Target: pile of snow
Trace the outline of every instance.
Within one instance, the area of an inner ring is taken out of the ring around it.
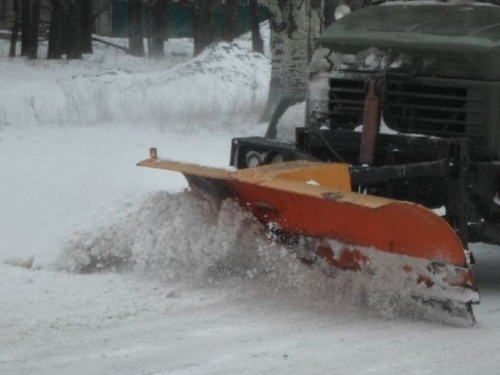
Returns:
[[[97,124],[121,123],[143,126],[151,125],[158,128],[185,131],[197,131],[200,127],[220,130],[220,122],[232,127],[258,118],[265,103],[270,75],[270,62],[264,55],[253,53],[234,43],[221,42],[212,45],[194,59],[189,59],[186,54],[174,55],[163,61],[133,57],[111,47],[97,48],[94,55],[85,56],[84,61],[30,61],[22,59],[0,61],[0,66],[10,71],[11,75],[0,91],[0,126],[19,123],[24,125],[93,126]],[[29,91],[17,84],[20,77],[34,77]],[[3,42],[0,51],[6,53],[7,43]],[[179,43],[178,39],[172,40],[167,45]],[[44,74],[35,76],[35,70]]]
[[[240,115],[242,119],[254,116],[260,112],[266,99],[270,68],[270,62],[263,55],[249,52],[235,44],[221,42],[211,46],[196,58],[167,70],[139,73],[120,70],[109,70],[93,75],[79,75],[60,82],[67,99],[62,111],[67,116],[53,121],[68,123],[89,124],[99,122],[118,121],[128,123],[151,124],[164,128],[175,129],[192,128],[194,122],[201,123],[204,127],[213,126],[220,128],[219,124],[212,125],[207,122],[215,120],[219,123],[222,117]],[[94,111],[81,111],[82,105],[88,108],[94,108]],[[45,117],[49,122],[50,114]]]

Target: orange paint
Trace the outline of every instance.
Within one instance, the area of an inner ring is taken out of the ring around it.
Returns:
[[[423,275],[418,275],[417,280],[417,284],[422,284],[422,283],[426,285],[426,286],[430,288],[431,287],[435,284],[434,283],[430,278],[430,277]]]
[[[281,229],[285,231],[315,237],[336,239],[347,244],[370,247],[390,253],[437,261],[460,267],[468,267],[461,244],[455,233],[444,220],[430,211],[417,205],[394,201],[393,203],[374,208],[357,205],[339,200],[328,200],[275,189],[234,180],[228,180],[227,184],[242,204],[246,207],[261,221],[265,223],[271,218],[279,224]],[[266,217],[259,209],[264,206],[274,213]]]
[[[328,244],[322,243],[316,247],[316,254],[321,258],[328,262],[331,265],[335,267],[343,270],[360,271],[369,263],[369,259],[357,250],[341,249],[339,256],[334,256],[336,255],[331,247]]]

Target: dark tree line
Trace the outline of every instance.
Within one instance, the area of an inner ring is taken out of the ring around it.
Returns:
[[[168,13],[171,0],[129,0],[128,5],[128,24],[129,46],[129,51],[132,55],[139,56],[145,56],[144,38],[146,35],[148,42],[148,56],[154,58],[161,58],[165,57],[164,48],[164,42],[168,37]]]
[[[17,56],[16,45],[19,38],[19,32],[21,32],[21,48],[20,55],[34,59],[38,58],[38,49],[39,33],[42,27],[40,20],[40,12],[42,8],[50,14],[50,23],[48,33],[48,40],[49,44],[47,58],[52,59],[60,59],[64,55],[69,59],[80,59],[83,53],[92,53],[92,34],[95,15],[93,11],[93,0],[11,0],[12,4],[13,16],[10,52],[11,57]]]
[[[213,10],[217,0],[192,0],[191,5],[191,10],[193,22],[194,52],[196,54],[200,52],[215,40],[215,33],[213,27]],[[236,36],[236,32],[237,12],[239,0],[223,0],[223,13],[222,40],[232,42]],[[248,0],[250,11],[250,24],[251,30],[253,51],[263,53],[263,41],[260,34],[259,25],[258,4],[257,0]]]
[[[128,28],[130,53],[136,56],[145,56],[144,40],[146,36],[149,43],[149,57],[160,58],[164,56],[163,43],[168,37],[168,13],[171,0],[128,0]],[[231,41],[236,37],[236,26],[237,9],[239,0],[185,0],[180,3],[189,10],[192,23],[192,33],[194,44],[194,55],[198,54],[215,41],[216,37],[214,27],[214,8],[223,1],[223,21],[222,40]],[[254,51],[263,52],[263,42],[259,30],[258,7],[257,0],[248,0],[251,9],[250,18]]]
[[[21,32],[21,55],[29,58],[36,59],[38,50],[38,35],[40,16],[40,0],[13,0],[13,18],[14,16],[11,38],[10,56],[15,56],[16,52],[15,46],[18,40],[19,32]]]
[[[0,0],[0,26],[7,24],[7,3],[11,9],[11,40],[10,57],[19,54],[35,60],[38,56],[38,43],[41,35],[40,30],[47,30],[48,46],[47,58],[52,59],[81,59],[83,54],[92,53],[92,34],[96,17],[110,7],[111,0]],[[161,59],[165,56],[164,43],[168,38],[168,19],[171,0],[128,0],[128,21],[129,53],[136,56],[146,56],[145,39],[147,42],[148,57]],[[214,7],[223,3],[223,17],[222,40],[232,41],[235,37],[238,4],[239,0],[184,0],[180,2],[188,9],[191,17],[195,56],[216,40],[214,25]],[[258,9],[257,0],[248,0],[251,9],[250,18],[254,51],[263,52],[263,43],[259,31]],[[45,23],[41,22],[40,15],[42,9],[49,17],[49,21]],[[16,52],[16,45],[21,40],[21,50]]]

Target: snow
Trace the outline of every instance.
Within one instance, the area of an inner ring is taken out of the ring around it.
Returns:
[[[0,42],[0,254],[0,374],[282,374],[433,374],[445,371],[460,374],[497,372],[497,352],[500,346],[500,254],[495,246],[474,245],[482,303],[474,308],[478,324],[468,329],[440,317],[423,319],[419,312],[380,298],[366,283],[354,281],[352,273],[333,279],[294,260],[287,250],[269,243],[260,227],[230,201],[219,208],[208,198],[187,190],[187,184],[179,174],[136,167],[137,162],[148,157],[148,147],[157,147],[162,157],[221,167],[227,167],[231,137],[264,134],[266,125],[256,123],[264,104],[269,74],[269,60],[244,51],[245,40],[234,45],[220,44],[196,59],[172,52],[164,63],[130,57],[109,47],[96,46],[96,54],[74,62],[27,61],[6,59],[7,44]],[[190,41],[178,40],[167,42],[168,51],[189,51]],[[303,104],[291,109],[291,120],[298,117]]]
[[[394,135],[398,134],[405,135],[409,137],[422,137],[422,134],[402,133],[400,133],[390,128],[384,120],[383,114],[382,114],[379,131],[382,134]],[[354,129],[355,132],[362,132],[363,130],[363,125],[361,124],[357,126]]]
[[[281,117],[278,122],[276,130],[277,134],[277,139],[281,140],[282,142],[295,143],[295,129],[298,127],[304,126],[306,105],[305,106],[305,102],[300,102],[289,107]]]

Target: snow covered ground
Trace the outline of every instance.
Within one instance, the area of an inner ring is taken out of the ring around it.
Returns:
[[[470,329],[454,325],[441,316],[422,318],[419,314],[366,295],[366,288],[347,279],[334,281],[292,260],[285,251],[267,244],[251,219],[227,202],[219,214],[212,202],[188,190],[184,178],[172,173],[135,167],[135,162],[148,157],[148,147],[157,146],[161,156],[223,167],[228,163],[231,137],[264,133],[265,125],[256,123],[265,99],[269,75],[269,60],[246,51],[247,39],[235,45],[221,44],[191,61],[189,40],[168,41],[169,60],[162,62],[132,58],[108,47],[97,46],[95,55],[73,62],[22,61],[6,59],[7,44],[0,44],[0,316],[0,374],[375,374],[498,373],[500,341],[500,248],[478,244],[474,247],[482,301],[475,309],[478,324]]]

